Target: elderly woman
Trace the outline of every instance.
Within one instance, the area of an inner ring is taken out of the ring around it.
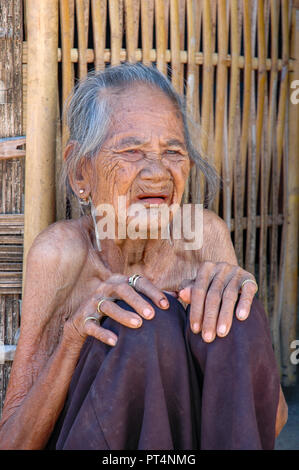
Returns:
[[[77,220],[59,221],[38,235],[28,255],[20,337],[8,387],[1,426],[0,441],[2,449],[271,449],[286,419],[286,405],[281,391],[265,313],[256,296],[257,286],[253,276],[238,266],[229,231],[222,219],[207,209],[203,209],[202,242],[198,248],[186,249],[184,237],[173,237],[174,214],[167,225],[155,212],[159,236],[149,237],[150,224],[146,216],[152,208],[180,205],[191,165],[195,163],[205,176],[211,189],[215,186],[215,175],[212,168],[200,156],[190,138],[184,104],[167,79],[155,69],[138,64],[123,64],[91,75],[76,88],[68,107],[70,139],[65,151],[64,176],[73,192],[84,203],[90,203],[92,211]],[[99,228],[105,212],[96,212],[98,207],[114,208],[115,236],[106,236]],[[134,221],[134,212],[129,211],[136,203],[145,210],[139,214],[139,236],[120,236]],[[197,227],[198,214],[192,205],[191,223]],[[164,227],[170,228],[168,239],[161,236]],[[119,200],[125,201],[122,210],[119,205]],[[129,210],[122,223],[123,212]]]

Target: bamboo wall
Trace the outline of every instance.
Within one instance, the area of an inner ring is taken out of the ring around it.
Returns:
[[[50,116],[55,134],[55,173],[49,172],[49,185],[56,182],[61,165],[62,149],[67,139],[67,129],[61,119],[62,105],[77,80],[85,77],[89,70],[103,70],[107,65],[138,61],[148,65],[153,64],[170,78],[176,90],[186,95],[191,116],[202,127],[198,136],[204,154],[215,166],[222,178],[222,186],[210,208],[223,217],[230,229],[240,265],[255,275],[259,284],[258,296],[262,300],[269,317],[273,342],[284,386],[295,382],[295,368],[290,362],[290,342],[296,338],[296,315],[298,263],[298,215],[299,211],[298,190],[298,137],[299,131],[298,108],[290,103],[290,82],[299,77],[298,64],[299,2],[287,0],[52,0],[51,14],[57,14],[59,26],[57,59],[58,69],[57,87],[51,87],[51,97],[56,103],[56,114]],[[22,60],[23,94],[23,132],[30,128],[28,119],[33,119],[34,108],[27,106],[27,85],[38,97],[38,85],[29,85],[27,70],[34,55],[28,48],[28,22],[26,18],[37,4],[36,0],[26,0],[24,4],[24,35]],[[10,309],[9,293],[0,286],[2,309],[1,339],[12,342],[5,332],[19,311]],[[205,187],[201,176],[193,171],[184,196],[186,201],[203,202]],[[79,216],[77,204],[56,190],[56,219]],[[14,212],[8,202],[10,192],[2,189],[2,214]],[[42,158],[42,152],[32,146],[29,154],[27,133],[27,158]],[[25,241],[25,252],[38,231],[33,228]],[[45,65],[39,73],[51,75],[53,68]],[[2,164],[2,181],[6,181],[7,162]],[[20,284],[13,291],[14,299],[21,296]],[[2,379],[6,373],[5,364],[0,371]]]

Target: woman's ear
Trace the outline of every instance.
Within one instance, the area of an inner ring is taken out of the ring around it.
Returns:
[[[76,147],[78,144],[74,141],[70,141],[66,146],[63,154],[63,158],[64,162],[66,162],[72,152],[74,152]]]
[[[190,158],[190,168],[194,168],[193,167],[195,164],[194,160]]]
[[[85,159],[81,158],[74,167],[73,165],[69,165],[69,170],[68,175],[69,183],[74,193],[79,197],[83,199],[87,199],[90,193],[90,186],[89,175],[86,170]],[[71,158],[71,154],[76,151],[77,142],[72,141],[67,144],[64,153],[63,158],[66,163],[68,158]]]

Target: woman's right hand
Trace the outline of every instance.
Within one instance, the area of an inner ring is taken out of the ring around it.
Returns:
[[[76,312],[67,320],[64,326],[64,337],[68,339],[71,345],[77,344],[82,345],[87,336],[92,336],[101,341],[111,346],[115,345],[117,341],[117,335],[111,331],[104,328],[100,325],[101,315],[96,311],[100,300],[107,297],[101,304],[100,309],[103,314],[113,319],[121,324],[130,328],[138,328],[142,325],[143,319],[149,320],[153,318],[155,314],[154,308],[138,292],[145,294],[159,308],[166,309],[170,306],[167,298],[163,292],[155,286],[146,278],[142,276],[138,279],[134,288],[128,284],[128,277],[120,274],[114,274],[108,279],[99,284],[91,298],[78,308]],[[116,304],[113,300],[122,300],[132,307],[136,313],[123,309]],[[96,317],[99,321],[91,319],[85,320],[89,317]]]

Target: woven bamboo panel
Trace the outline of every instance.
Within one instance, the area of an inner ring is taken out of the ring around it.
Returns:
[[[200,126],[198,137],[203,153],[214,165],[222,178],[222,185],[210,208],[223,217],[230,229],[240,265],[255,275],[259,284],[258,295],[268,313],[275,352],[286,384],[294,382],[294,371],[286,355],[281,354],[282,345],[287,350],[293,329],[281,329],[281,319],[294,323],[294,318],[287,318],[291,313],[283,309],[284,302],[288,249],[286,245],[288,222],[288,204],[289,144],[287,137],[292,123],[288,123],[288,89],[291,75],[295,67],[294,55],[290,53],[296,24],[292,16],[292,2],[286,0],[136,0],[59,0],[60,35],[57,56],[59,74],[59,95],[57,99],[57,143],[56,166],[58,176],[62,160],[62,150],[68,138],[67,128],[61,118],[63,105],[77,79],[83,78],[92,69],[101,70],[124,61],[140,61],[148,65],[153,64],[170,78],[176,90],[186,95],[190,115]],[[12,228],[0,250],[0,260],[8,267],[21,265],[21,244],[15,242],[18,235]],[[184,196],[184,201],[203,202],[206,191],[204,179],[193,168]],[[57,192],[57,218],[78,217],[79,211],[74,200],[66,200],[66,195]],[[26,18],[26,2],[24,2],[25,29],[22,60],[23,80],[23,130],[26,126],[27,51]],[[6,198],[6,209],[1,212],[21,212],[21,192]],[[18,171],[7,164],[3,178],[14,178]],[[18,276],[6,269],[10,273],[5,282],[18,284]],[[14,293],[4,298],[3,302],[14,302]],[[9,210],[9,200],[15,200],[16,210]]]

